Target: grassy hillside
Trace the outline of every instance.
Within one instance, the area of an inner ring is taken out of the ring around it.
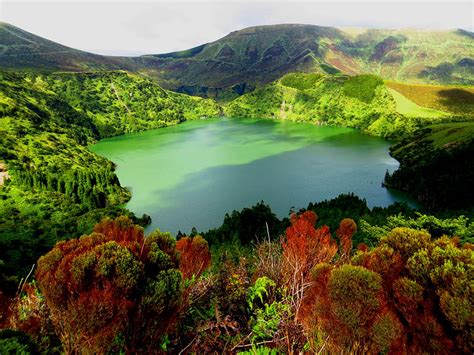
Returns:
[[[16,74],[2,71],[0,78],[0,164],[10,177],[0,187],[0,257],[12,271],[18,272],[30,266],[42,252],[53,245],[56,240],[87,232],[104,215],[130,214],[118,206],[130,199],[130,193],[120,186],[113,163],[90,152],[87,145],[103,137],[179,123],[184,120],[219,114],[219,110],[214,102],[163,90],[157,85],[140,77],[122,72],[41,75],[37,74]]]
[[[390,93],[394,99],[396,103],[396,110],[401,114],[407,117],[411,117],[432,118],[432,117],[439,118],[445,117],[449,115],[448,113],[430,108],[420,106],[415,103],[407,98],[397,91],[391,88],[387,88]]]
[[[433,85],[411,84],[387,81],[386,85],[390,88],[396,91],[415,103],[423,107],[454,113],[465,114],[472,116],[474,115],[474,87],[470,86],[451,86]]]
[[[413,103],[406,105],[409,100],[405,100],[404,105],[400,109],[400,98],[387,88],[381,78],[373,75],[363,75],[352,77],[315,74],[293,73],[285,76],[281,79],[236,99],[225,106],[225,113],[230,116],[241,116],[261,118],[287,119],[297,121],[306,121],[318,124],[326,124],[346,126],[360,129],[370,134],[391,138],[398,138],[414,132],[419,128],[432,123],[460,120],[473,117],[466,114],[445,113],[418,107]]]
[[[472,206],[474,195],[472,184],[474,180],[474,121],[433,125],[419,131],[415,136],[402,141],[391,148],[391,155],[400,162],[400,167],[391,175],[387,175],[385,181],[388,186],[394,187],[408,192],[424,203],[426,207],[434,209],[463,208]]]

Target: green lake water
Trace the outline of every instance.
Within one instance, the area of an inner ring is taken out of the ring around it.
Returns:
[[[251,206],[263,199],[279,217],[287,216],[290,209],[306,207],[308,203],[332,198],[342,193],[353,192],[367,200],[369,206],[386,206],[396,201],[413,202],[406,195],[381,187],[386,170],[393,171],[398,167],[398,162],[389,156],[388,150],[390,143],[382,139],[361,134],[353,129],[268,120],[234,119],[214,119],[188,122],[176,126],[103,140],[91,147],[92,151],[117,163],[117,174],[122,185],[128,187],[132,193],[132,200],[125,206],[139,216],[145,213],[152,217],[152,225],[148,227],[148,231],[158,228],[175,233],[179,230],[188,233],[194,225],[200,232],[219,226],[223,220],[225,213]]]

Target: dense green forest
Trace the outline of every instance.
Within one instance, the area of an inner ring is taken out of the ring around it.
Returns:
[[[413,195],[431,209],[466,208],[472,206],[474,195],[472,184],[474,180],[474,122],[465,122],[463,123],[454,123],[433,125],[419,131],[413,136],[398,143],[391,147],[391,153],[400,163],[400,168],[391,175],[387,175],[385,179],[386,185],[407,191]]]
[[[211,101],[166,91],[150,81],[125,72],[44,74],[1,72],[0,77],[0,161],[4,163],[10,178],[0,188],[0,259],[9,273],[24,274],[40,255],[53,246],[56,241],[89,232],[94,224],[103,216],[132,215],[128,211],[118,206],[129,200],[131,192],[120,186],[113,163],[89,151],[87,145],[105,137],[175,124],[185,120],[217,115],[219,111],[218,105]],[[149,218],[145,217],[140,220],[145,224]]]
[[[474,116],[471,111],[474,94],[461,87],[452,89],[457,96],[467,96],[467,100],[457,100],[456,96],[449,104],[453,111],[445,112],[440,115],[433,111],[428,115],[409,115],[399,112],[396,99],[386,86],[382,79],[374,75],[362,75],[350,77],[341,75],[330,75],[295,73],[290,73],[278,80],[232,101],[223,107],[228,116],[262,118],[284,119],[350,127],[359,129],[369,134],[397,140],[410,135],[420,128],[430,124],[459,121],[474,120]]]

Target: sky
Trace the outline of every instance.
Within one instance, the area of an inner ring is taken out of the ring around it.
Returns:
[[[134,1],[90,0],[49,0],[0,0],[0,19],[35,34],[71,47],[99,54],[116,55],[137,55],[169,52],[186,49],[221,38],[230,32],[250,26],[286,23],[298,23],[340,27],[440,29],[462,28],[474,32],[474,1],[456,1],[404,0],[398,1],[388,0],[366,1],[344,0],[288,1],[210,0],[164,1],[138,0]]]

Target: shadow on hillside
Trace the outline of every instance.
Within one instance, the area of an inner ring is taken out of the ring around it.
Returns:
[[[458,111],[474,111],[474,94],[466,90],[455,88],[457,89],[453,89],[439,90],[438,94],[440,98],[440,102],[441,104],[450,108],[454,108]]]

